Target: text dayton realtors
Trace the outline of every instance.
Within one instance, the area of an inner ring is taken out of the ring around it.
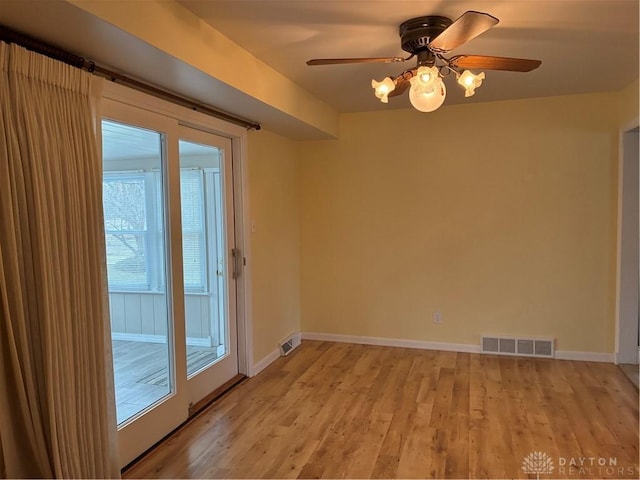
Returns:
[[[582,475],[586,474],[591,475],[606,476],[610,477],[615,475],[626,476],[632,475],[640,473],[638,466],[619,466],[617,457],[558,457],[558,473],[571,475],[578,474]]]

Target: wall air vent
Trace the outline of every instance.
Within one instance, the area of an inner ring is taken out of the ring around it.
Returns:
[[[293,341],[294,340],[290,339],[285,342],[286,343],[281,344],[280,349],[281,347],[281,356],[286,356],[293,348]]]
[[[300,345],[300,334],[292,334],[279,342],[280,356],[286,356],[295,348]]]
[[[482,336],[481,341],[481,353],[491,354],[535,357],[550,358],[554,358],[554,339],[549,337],[545,338],[489,336]]]

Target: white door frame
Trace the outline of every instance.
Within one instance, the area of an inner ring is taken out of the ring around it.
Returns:
[[[250,232],[250,221],[247,142],[247,128],[230,123],[143,93],[113,82],[105,82],[104,97],[136,106],[136,107],[178,119],[179,124],[229,138],[232,142],[232,153],[235,159],[239,158],[239,162],[234,162],[234,168],[241,170],[234,173],[234,201],[237,215],[242,220],[236,223],[236,245],[240,248],[245,261],[244,269],[237,283],[238,303],[237,307],[239,373],[249,376],[253,376],[253,352],[251,294],[251,257],[250,238],[246,232]]]
[[[112,82],[105,82],[103,97],[154,114],[158,114],[178,121],[178,124],[231,139],[234,162],[234,176],[234,205],[236,213],[235,231],[236,239],[236,248],[239,248],[244,259],[244,268],[236,283],[237,313],[238,372],[248,376],[253,376],[253,350],[251,304],[251,263],[250,238],[247,234],[250,230],[247,144],[247,129],[184,107],[176,105],[166,101]],[[142,416],[136,421],[145,423],[145,430],[163,426],[153,425],[149,417]],[[176,362],[187,361],[182,351],[176,351]],[[121,464],[125,465],[134,459],[122,455]],[[185,328],[183,324],[175,328]],[[172,299],[179,302],[182,298]]]
[[[236,284],[238,302],[237,306],[238,328],[237,334],[238,344],[238,368],[240,373],[250,377],[254,376],[253,339],[251,272],[251,244],[250,240],[251,224],[249,193],[247,130],[242,127],[237,127],[238,134],[232,137],[232,154],[235,159],[238,155],[240,162],[233,162],[234,168],[240,171],[234,171],[234,206],[241,219],[236,225],[236,245],[240,247],[244,268]]]
[[[638,240],[637,231],[633,244],[629,248],[636,248],[635,252],[629,253],[627,249],[627,243],[623,241],[623,226],[625,222],[624,208],[625,204],[624,186],[625,180],[631,180],[625,177],[625,136],[640,125],[640,119],[637,118],[619,129],[618,142],[618,190],[617,223],[616,279],[615,330],[615,363],[638,363],[638,319],[624,313],[628,299],[625,292],[635,288],[635,298],[637,303],[637,294],[638,278],[629,280],[623,268],[625,264],[625,257],[635,254],[635,272],[638,273]],[[634,178],[634,187],[638,188],[640,184],[640,178]],[[635,305],[636,311],[639,306]]]

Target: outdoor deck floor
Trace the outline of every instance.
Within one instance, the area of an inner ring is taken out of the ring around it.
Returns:
[[[170,393],[168,378],[168,345],[163,343],[138,342],[118,340],[112,340],[113,351],[117,414],[117,420],[119,424],[151,405]],[[187,346],[187,360],[188,372],[194,372],[217,359],[217,351],[216,347]]]

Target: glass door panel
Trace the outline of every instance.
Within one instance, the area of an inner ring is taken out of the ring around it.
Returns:
[[[183,264],[185,295],[186,348],[187,360],[187,373],[189,377],[213,364],[226,353],[227,332],[224,319],[225,305],[225,290],[223,275],[224,241],[219,180],[220,152],[216,147],[180,140],[179,145],[180,164]]]
[[[238,373],[235,308],[235,280],[230,269],[233,259],[230,250],[234,249],[231,140],[181,126],[179,143],[182,229],[186,346],[189,403],[196,403]]]
[[[116,398],[117,420],[119,425],[135,417],[154,405],[173,391],[171,349],[168,339],[169,323],[166,288],[167,283],[164,277],[166,256],[163,249],[164,223],[162,168],[164,136],[158,132],[105,119],[102,123],[103,147],[103,204],[105,224],[108,282]]]

